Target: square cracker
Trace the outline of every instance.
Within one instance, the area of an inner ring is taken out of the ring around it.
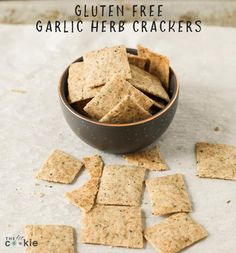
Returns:
[[[102,88],[99,94],[96,95],[84,108],[84,109],[88,114],[94,118],[99,119],[100,119],[105,115],[115,106],[126,96],[129,95],[134,99],[136,103],[144,109],[147,110],[152,106],[154,102],[149,98],[137,89],[131,85],[128,81],[119,76],[114,76],[113,79],[106,83]]]
[[[163,87],[160,81],[157,77],[153,75],[134,65],[130,64],[131,71],[132,77],[130,80],[128,80],[133,86],[142,91],[153,95],[157,97],[161,98],[166,101],[170,101],[170,99],[167,93]]]
[[[95,200],[98,190],[99,178],[92,178],[80,188],[66,193],[65,195],[69,200],[71,203],[80,208],[85,212],[89,212],[92,208],[94,204]]]
[[[35,246],[27,247],[26,252],[29,253],[50,253],[54,252],[59,253],[75,253],[74,244],[75,246],[74,234],[74,230],[72,227],[63,225],[27,225],[25,228],[25,235],[27,240],[37,241],[39,245]]]
[[[110,80],[114,75],[119,75],[126,79],[131,78],[131,73],[125,46],[121,45],[116,47],[106,48],[86,53],[84,56],[84,61],[85,65],[84,65],[86,76],[86,80],[87,86],[92,87],[96,87],[104,84]]]
[[[98,244],[114,246],[132,248],[143,248],[143,239],[142,228],[141,211],[140,207],[114,206],[110,206],[96,205],[90,212],[85,214],[82,220],[80,236],[80,242],[85,243]]]
[[[190,218],[191,217],[184,213],[178,213],[180,214],[175,214],[169,217],[160,223],[152,226],[144,230],[144,236],[148,242],[150,242],[155,249],[161,252],[176,253],[183,249],[204,238],[208,235],[207,231],[200,225]]]
[[[191,212],[192,210],[191,205],[187,191],[185,185],[183,177],[181,174],[173,174],[175,175],[170,175],[162,177],[154,178],[146,180],[146,185],[150,196],[152,208],[152,214],[157,215],[164,215],[172,213],[183,212]]]
[[[69,68],[68,85],[68,91],[69,95],[68,96],[68,100],[70,104],[87,99],[92,98],[100,91],[101,87],[97,87],[93,88],[87,87],[84,78],[84,63],[82,62],[77,62],[72,64]]]
[[[130,96],[126,96],[113,108],[105,115],[99,121],[101,122],[117,124],[128,123],[138,122],[139,121],[147,118],[151,116],[151,114],[138,105]]]
[[[140,166],[150,170],[160,171],[165,170],[167,170],[167,166],[164,160],[161,156],[159,148],[159,146],[157,145],[152,148],[144,151],[141,151],[124,155],[124,157],[127,161],[128,162],[136,166]]]
[[[101,177],[104,165],[104,163],[102,159],[99,155],[93,155],[95,156],[85,157],[83,158],[83,162],[85,167],[88,171],[90,175],[91,178],[99,178]]]
[[[148,69],[150,73],[155,75],[159,78],[163,85],[166,89],[167,91],[169,88],[169,59],[165,56],[155,53],[148,49],[140,45],[138,45],[138,55],[142,57],[145,57],[149,59],[149,67]]]
[[[81,162],[72,156],[62,151],[58,150],[54,150],[49,156],[47,160],[44,162],[37,175],[36,178],[52,182],[55,182],[67,184],[72,183],[72,182],[82,167],[83,165]]]
[[[216,178],[221,179],[236,180],[236,147],[224,144],[214,144],[201,142],[196,144],[196,148],[197,170],[197,176],[205,178]]]
[[[117,165],[110,165],[104,167],[104,169],[97,197],[97,203],[101,204],[116,205],[123,205],[136,206],[140,205],[140,201],[142,193],[144,177],[145,175],[145,169],[138,167],[127,166]]]
[[[129,63],[134,65],[142,69],[145,69],[145,67],[148,61],[148,59],[144,57],[141,57],[137,55],[127,53],[128,57],[128,59]]]

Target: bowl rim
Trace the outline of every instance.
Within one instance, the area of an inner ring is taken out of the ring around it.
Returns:
[[[153,120],[164,114],[174,103],[178,97],[179,93],[180,86],[176,75],[174,71],[171,67],[169,67],[173,74],[176,80],[176,88],[173,95],[170,100],[168,104],[166,105],[164,109],[148,118],[143,120],[131,123],[113,124],[115,123],[104,123],[90,119],[74,110],[72,106],[69,104],[67,99],[65,95],[63,94],[62,96],[62,80],[64,76],[68,71],[71,64],[77,62],[81,57],[71,63],[63,72],[59,80],[58,91],[60,99],[66,108],[73,114],[77,117],[90,123],[101,126],[112,127],[125,127],[141,125],[148,122]],[[131,48],[127,48],[127,49],[136,50],[136,49]]]

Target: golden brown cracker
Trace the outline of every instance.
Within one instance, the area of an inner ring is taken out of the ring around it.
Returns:
[[[161,252],[176,253],[198,241],[208,236],[207,231],[200,225],[190,218],[191,217],[184,213],[179,213],[170,216],[160,223],[147,228],[144,231],[144,236],[148,242],[150,242],[156,250]]]
[[[180,212],[192,212],[191,203],[184,182],[183,175],[179,174],[173,174],[175,175],[170,175],[162,177],[148,179],[146,182],[147,189],[151,200],[152,214],[157,215],[163,215]]]
[[[97,197],[97,203],[101,204],[118,205],[132,205],[136,206],[140,205],[141,196],[142,194],[143,184],[145,173],[145,169],[138,167],[127,166],[121,165],[110,165],[104,167],[103,175],[102,176],[98,194]]]
[[[25,228],[25,236],[27,241],[31,241],[31,242],[35,241],[37,242],[37,246],[33,246],[33,245],[26,248],[26,252],[29,253],[50,253],[54,252],[59,253],[75,253],[74,245],[75,245],[74,233],[74,229],[72,227],[63,225],[27,225]]]
[[[152,106],[154,102],[149,98],[141,92],[120,76],[114,76],[113,79],[108,82],[104,85],[99,93],[86,105],[84,109],[90,116],[99,120],[100,119],[105,115],[121,101],[125,96],[130,95],[139,106],[146,110],[147,110]]]
[[[131,248],[143,248],[143,237],[142,230],[141,211],[140,207],[114,206],[110,206],[96,205],[90,212],[85,214],[82,220],[80,236],[80,243],[100,244],[104,245],[124,247]]]
[[[38,173],[36,177],[38,179],[46,180],[46,181],[62,183],[67,184],[72,183],[72,182],[82,167],[83,164],[78,160],[72,156],[62,151],[58,150],[54,150],[43,164]]]
[[[127,161],[128,162],[134,165],[139,166],[146,168],[150,170],[156,170],[158,171],[167,170],[167,166],[164,160],[161,156],[159,148],[159,146],[157,145],[152,148],[144,151],[141,151],[124,155],[124,157]]]
[[[236,147],[234,146],[223,144],[215,144],[202,142],[196,144],[197,173],[198,177],[225,179],[232,180],[236,180]]]
[[[103,116],[101,120],[99,120],[100,122],[107,123],[117,124],[128,123],[138,122],[139,121],[147,118],[151,116],[151,114],[138,105],[130,96],[126,96],[113,108],[107,114]]]

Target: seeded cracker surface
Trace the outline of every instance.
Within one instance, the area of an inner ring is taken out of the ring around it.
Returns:
[[[91,178],[100,178],[102,174],[104,163],[101,157],[102,156],[97,155],[93,155],[95,156],[85,157],[83,158],[83,162],[85,167],[88,171],[90,175]]]
[[[163,85],[166,89],[167,91],[169,88],[169,61],[167,57],[156,53],[151,51],[148,49],[139,45],[138,46],[138,54],[139,56],[148,58],[149,62],[149,71],[150,73],[155,75],[159,78]]]
[[[146,110],[147,110],[152,106],[154,102],[149,98],[141,92],[120,76],[115,76],[112,80],[106,83],[102,88],[99,94],[98,94],[85,106],[84,110],[92,117],[98,119],[100,119],[105,115],[121,101],[124,96],[130,95],[135,101],[139,106]]]
[[[202,142],[196,144],[197,171],[197,176],[205,178],[216,178],[221,179],[236,180],[236,147],[224,144],[214,144]]]
[[[106,48],[86,53],[84,56],[84,66],[86,75],[85,79],[88,86],[91,87],[97,87],[102,85],[109,81],[114,75],[120,75],[122,78],[127,79],[131,78],[131,73],[125,46],[121,45],[122,46],[117,46],[109,48]]]
[[[66,197],[68,198],[70,202],[83,210],[83,211],[88,212],[91,210],[94,204],[96,195],[98,191],[99,178],[92,178],[80,188],[66,193]]]
[[[80,240],[81,243],[101,244],[104,245],[117,246],[131,248],[143,248],[143,237],[142,230],[141,211],[140,207],[114,206],[109,206],[97,205],[88,213],[84,214],[81,225]]]
[[[104,167],[103,175],[102,176],[99,191],[97,197],[97,203],[101,204],[118,205],[132,205],[136,206],[140,205],[141,196],[142,194],[143,184],[145,173],[145,169],[138,167],[127,166],[117,165],[109,165]]]
[[[116,123],[122,124],[123,123],[128,123],[137,122],[141,120],[145,119],[151,116],[151,114],[138,105],[130,96],[126,96],[112,109],[107,114],[103,116],[101,120],[99,120],[100,122],[111,123],[115,124]]]
[[[157,215],[163,215],[180,212],[191,212],[192,209],[188,194],[185,186],[183,176],[180,174],[173,174],[175,175],[170,175],[162,177],[148,179],[146,182],[147,189],[150,196],[152,208],[152,214]]]
[[[35,247],[27,247],[26,252],[29,253],[75,253],[74,246],[75,242],[74,241],[74,230],[73,228],[69,226],[59,225],[27,225],[25,228],[25,232],[26,240],[38,241],[38,245]]]
[[[134,65],[142,69],[145,69],[146,63],[147,65],[148,60],[147,58],[138,56],[139,55],[129,54],[128,52],[127,56],[128,54],[128,59],[129,63]]]
[[[77,62],[72,64],[69,68],[68,85],[68,89],[69,95],[68,97],[69,103],[73,103],[91,98],[92,98],[100,91],[101,87],[93,88],[87,87],[86,83],[84,79],[84,63],[82,62]]]
[[[167,166],[165,162],[161,156],[160,151],[158,146],[154,146],[153,148],[143,151],[133,153],[124,155],[124,158],[130,163],[134,165],[139,166],[146,168],[150,170],[155,170],[159,171],[163,170],[167,170]]]
[[[72,182],[82,167],[83,164],[78,160],[72,156],[62,151],[58,150],[54,150],[49,156],[40,169],[36,177],[38,179],[46,180],[51,182],[55,182],[68,184]]]
[[[159,79],[153,75],[152,75],[149,73],[134,65],[130,64],[131,71],[132,77],[130,80],[128,80],[130,83],[138,89],[147,93],[149,93],[163,99],[168,102],[170,100],[168,95],[167,93],[163,87]]]
[[[208,235],[207,231],[200,225],[191,219],[187,214],[183,213],[178,213],[180,214],[175,214],[167,218],[160,223],[152,226],[144,230],[144,236],[152,245],[158,252],[169,253],[176,253],[188,246],[204,238]]]

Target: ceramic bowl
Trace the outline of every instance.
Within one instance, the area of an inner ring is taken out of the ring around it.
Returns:
[[[135,123],[121,124],[114,124],[102,123],[92,120],[76,111],[67,101],[68,91],[68,86],[67,82],[68,76],[68,72],[69,66],[62,75],[59,84],[59,94],[62,110],[65,118],[68,124],[75,134],[82,140],[91,146],[109,153],[130,153],[144,148],[159,138],[167,129],[174,117],[178,103],[179,91],[179,85],[174,71],[170,68],[169,87],[169,92],[170,100],[164,109],[149,118]],[[138,54],[135,49],[127,49],[127,52],[134,54]],[[74,62],[84,61],[83,60],[82,56]]]

